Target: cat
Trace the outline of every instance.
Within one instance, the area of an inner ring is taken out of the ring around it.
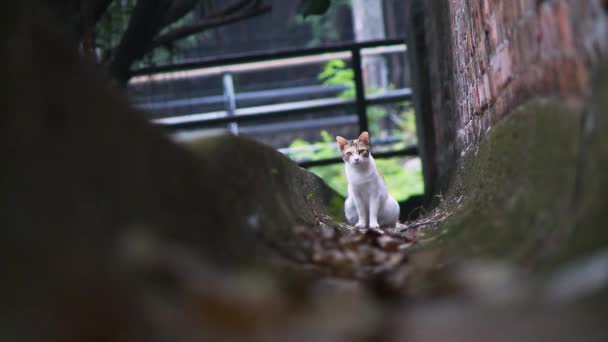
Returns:
[[[397,202],[388,192],[384,179],[378,170],[370,151],[369,132],[364,132],[355,140],[350,141],[338,135],[336,140],[341,151],[342,157],[345,163],[345,171],[348,184],[348,194],[344,204],[344,210],[347,223],[359,229],[369,228],[377,229],[381,226],[386,227],[395,226],[398,221],[400,208]]]

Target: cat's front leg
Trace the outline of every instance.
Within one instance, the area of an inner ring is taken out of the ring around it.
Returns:
[[[376,196],[371,196],[369,202],[369,228],[372,229],[377,229],[379,228],[378,219],[378,214],[380,199]]]
[[[360,196],[354,196],[355,201],[355,205],[358,217],[358,221],[355,225],[356,228],[361,229],[365,228],[366,227],[366,223],[367,215],[365,208],[365,204],[363,200]]]
[[[358,221],[358,216],[355,201],[352,196],[348,196],[345,202],[344,206],[344,210],[346,221],[349,225],[355,225]]]

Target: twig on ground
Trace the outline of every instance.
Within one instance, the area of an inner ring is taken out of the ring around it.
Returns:
[[[399,232],[403,232],[407,230],[422,226],[440,223],[442,221],[438,221],[432,220],[434,221],[428,221],[420,222],[410,225],[400,229]]]

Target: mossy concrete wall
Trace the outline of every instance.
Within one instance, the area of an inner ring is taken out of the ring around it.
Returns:
[[[535,99],[520,106],[490,130],[480,144],[458,162],[452,181],[439,208],[452,214],[436,229],[431,229],[423,241],[422,248],[438,251],[444,258],[442,264],[456,263],[473,258],[488,258],[508,260],[531,269],[546,269],[581,256],[590,255],[608,246],[608,233],[605,229],[608,204],[608,100],[608,67],[596,72],[592,88],[593,95],[584,106],[571,106],[562,99],[553,97]]]
[[[608,11],[606,1],[592,0],[503,1],[481,0],[412,0],[410,8],[409,48],[414,73],[415,97],[428,202],[450,216],[435,229],[430,229],[418,248],[442,255],[433,267],[479,258],[493,258],[536,269],[549,269],[580,256],[591,254],[608,246],[608,235],[604,231],[608,201],[608,140],[606,136],[608,125]]]
[[[425,153],[424,160],[425,178],[430,194],[444,190],[449,181],[454,164],[461,158],[461,154],[477,146],[492,127],[522,105],[539,97],[561,96],[568,102],[584,102],[590,91],[590,81],[593,70],[608,53],[608,24],[606,3],[599,0],[496,1],[488,0],[413,0],[411,6],[409,43],[412,63],[422,149]]]

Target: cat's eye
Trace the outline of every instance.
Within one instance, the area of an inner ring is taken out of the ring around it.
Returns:
[[[345,152],[345,157],[349,157],[353,154],[351,152],[347,152],[346,154]]]
[[[361,150],[360,152],[363,156],[367,156],[368,154],[368,150]]]

